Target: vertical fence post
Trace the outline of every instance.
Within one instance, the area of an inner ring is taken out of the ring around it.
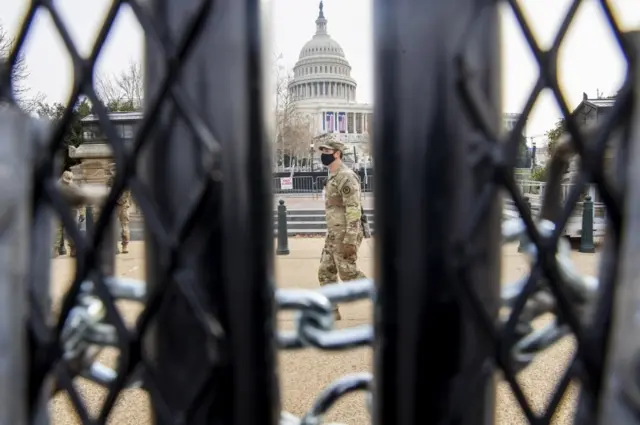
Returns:
[[[587,195],[583,202],[582,225],[580,241],[579,252],[586,253],[595,253],[594,238],[594,205],[591,196]]]
[[[32,202],[33,191],[32,174],[33,168],[30,162],[32,156],[29,123],[28,117],[16,109],[7,108],[0,113],[0,174],[5,182],[0,189],[0,424],[27,424],[29,409],[27,402],[29,375],[27,340],[27,323],[25,319],[29,316],[28,288],[30,277],[30,257]],[[49,240],[47,261],[50,261],[51,251],[50,230],[46,236]]]
[[[279,202],[277,216],[277,244],[278,242],[276,253],[278,255],[289,255],[288,238],[287,213],[287,209],[284,200],[280,199]]]
[[[465,280],[478,294],[486,310],[497,320],[500,285],[500,202],[497,195],[491,197],[485,217],[470,237],[464,234],[478,206],[482,190],[480,170],[473,170],[467,157],[474,129],[459,94],[460,79],[465,78],[458,66],[458,54],[465,46],[468,78],[487,103],[485,111],[496,133],[500,127],[498,2],[491,0],[374,0],[375,86],[376,109],[374,157],[386,159],[376,164],[375,220],[377,269],[375,379],[374,423],[404,425],[455,423],[459,425],[493,424],[494,406],[493,347],[455,286],[461,284],[460,257],[466,249],[474,253],[474,260],[468,267]]]
[[[52,275],[51,251],[54,221],[52,207],[44,197],[33,198],[31,209],[31,234],[29,258],[30,266],[29,285],[36,296],[31,300],[30,312],[32,316],[36,311],[38,316],[45,319],[50,317],[52,304],[50,283]],[[51,129],[50,123],[39,120],[32,120],[31,125],[33,145],[31,176],[35,175],[41,159],[40,155],[47,155]],[[49,417],[50,398],[53,390],[54,381],[48,380],[40,384],[38,399],[33,400],[30,410],[33,418],[32,425],[46,425],[50,424]],[[54,176],[60,176],[63,166],[63,156],[59,155],[54,162]],[[43,343],[32,340],[29,346],[32,365],[37,356],[36,346]],[[36,183],[30,178],[32,196]],[[30,388],[31,392],[37,389]]]
[[[637,213],[640,206],[640,91],[640,31],[634,31],[626,34],[635,60],[629,63],[633,97],[630,107],[631,113],[628,117],[629,133],[629,141],[618,148],[614,175],[624,197],[623,210],[624,224],[620,241],[615,240],[616,236],[611,226],[608,226],[607,238],[603,254],[600,278],[604,283],[616,288],[613,297],[613,305],[607,306],[611,316],[605,323],[606,329],[602,334],[607,337],[606,341],[593,341],[600,346],[606,346],[605,361],[600,398],[596,400],[587,396],[581,398],[578,413],[583,415],[577,418],[576,423],[605,425],[612,424],[639,425],[640,395],[640,340],[636,337],[640,331],[637,318],[640,307],[640,286],[637,281],[640,274],[640,245],[638,235],[640,231],[640,218]],[[614,248],[616,241],[619,245],[617,253]]]
[[[146,33],[146,111],[151,111],[169,66],[181,68],[179,82],[173,86],[173,101],[165,102],[141,161],[141,176],[173,241],[201,196],[197,214],[192,216],[190,231],[179,246],[170,247],[150,221],[144,208],[147,278],[150,292],[169,277],[172,296],[167,297],[155,320],[157,324],[150,347],[156,360],[158,392],[151,392],[156,424],[176,423],[162,415],[161,400],[167,401],[174,412],[189,413],[189,425],[220,423],[239,425],[257,424],[276,425],[280,416],[275,359],[275,315],[273,297],[273,214],[270,181],[270,153],[263,121],[263,89],[262,24],[260,7],[267,7],[258,0],[235,0],[222,3],[205,0],[150,0],[149,6],[159,27],[176,44],[188,31],[188,22],[197,16],[207,20],[187,58],[170,63],[154,34]],[[177,280],[193,290],[208,317],[207,323],[177,287]],[[193,132],[183,114],[200,119],[197,130]],[[167,253],[178,260],[174,270],[168,268]],[[194,391],[203,388],[194,407]],[[205,3],[214,5],[204,12],[198,8]],[[213,334],[216,322],[222,331]],[[215,151],[216,142],[223,153]]]

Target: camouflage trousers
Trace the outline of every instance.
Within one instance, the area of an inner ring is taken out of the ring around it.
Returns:
[[[343,281],[347,281],[366,278],[365,274],[357,268],[357,253],[351,257],[345,258],[342,248],[342,241],[346,232],[343,230],[336,231],[331,229],[327,234],[324,247],[322,252],[318,274],[318,279],[321,286],[333,283],[338,282],[338,277]],[[359,248],[363,239],[363,234],[361,230],[357,239],[356,247]]]
[[[62,222],[58,219],[55,225],[56,227],[53,244],[53,249],[56,253],[61,245],[64,244],[64,240],[66,239],[69,247],[70,255],[75,255],[75,243],[72,238],[69,237],[63,230]],[[77,222],[80,211],[73,208],[71,211],[73,219]]]
[[[130,222],[129,211],[129,207],[124,206],[116,205],[115,213],[117,218],[120,223],[121,227],[121,231],[120,235],[123,246],[125,246],[129,243],[130,239],[130,233],[129,226]],[[94,221],[97,222],[101,212],[101,208],[97,207],[94,207]]]
[[[121,240],[123,245],[127,245],[130,240],[130,231],[129,226],[130,222],[129,211],[129,207],[125,206],[117,206],[116,212],[119,221],[121,225]]]
[[[75,254],[75,244],[72,238],[65,235],[66,232],[63,231],[63,226],[58,222],[54,238],[53,249],[56,253],[58,251],[59,247],[63,244],[65,239],[67,240],[69,246],[70,254],[73,255]]]

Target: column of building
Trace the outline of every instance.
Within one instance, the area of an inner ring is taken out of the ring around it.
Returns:
[[[320,96],[325,97],[333,97],[344,98],[348,100],[355,100],[355,88],[347,83],[329,82],[323,82],[302,83],[293,87],[292,94],[296,99],[301,99]]]

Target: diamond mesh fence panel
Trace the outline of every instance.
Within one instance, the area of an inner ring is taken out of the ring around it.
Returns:
[[[507,383],[529,424],[551,423],[571,382],[579,387],[575,424],[635,423],[638,400],[634,305],[637,248],[634,243],[636,191],[638,102],[635,54],[640,43],[636,33],[622,33],[606,0],[598,3],[629,65],[629,72],[609,115],[596,127],[583,128],[573,116],[557,79],[557,53],[583,1],[573,1],[550,48],[540,47],[517,0],[507,1],[539,66],[539,76],[518,122],[506,136],[500,132],[499,3],[491,0],[419,1],[375,0],[376,93],[376,282],[364,280],[310,290],[278,290],[273,280],[273,224],[270,151],[265,134],[261,4],[255,0],[191,0],[113,1],[89,55],[79,54],[53,0],[32,1],[13,49],[1,72],[3,109],[0,113],[0,173],[21,183],[0,190],[0,351],[0,424],[47,423],[49,398],[66,392],[81,423],[106,423],[123,390],[141,386],[149,395],[153,423],[182,424],[318,423],[335,402],[348,393],[365,390],[375,424],[449,423],[494,424],[496,374]],[[12,104],[12,73],[38,10],[46,8],[73,62],[74,82],[71,97],[59,120],[47,127],[18,112]],[[146,34],[145,114],[131,145],[124,143],[95,89],[94,68],[119,11],[128,4]],[[347,376],[329,385],[302,419],[281,412],[276,369],[276,349],[314,348],[333,351],[372,345],[375,349],[374,372]],[[565,119],[567,132],[553,151],[547,184],[534,218],[514,176],[520,137],[532,108],[544,88],[551,90]],[[58,154],[73,120],[73,105],[87,98],[116,163],[113,182],[108,192],[61,187]],[[606,241],[598,277],[582,276],[575,270],[562,232],[589,184],[596,187],[607,213]],[[146,283],[118,277],[104,264],[110,260],[114,218],[124,191],[130,191],[144,218]],[[575,340],[576,350],[544,408],[534,408],[517,378],[542,352],[567,336]],[[55,315],[51,313],[49,261],[53,218],[60,221],[76,247],[75,275]],[[362,299],[375,299],[375,324],[335,329],[333,305]],[[516,282],[500,284],[500,245],[518,240],[532,268]],[[106,387],[107,394],[97,412],[90,412],[75,383],[82,377]],[[78,230],[74,217],[78,205],[96,205],[96,224],[84,234]],[[137,301],[145,307],[133,326],[127,324],[115,303],[121,300]],[[298,312],[294,332],[276,332],[276,309]],[[501,221],[502,193],[509,195],[521,218]],[[108,369],[96,359],[103,346],[117,351],[116,368]],[[564,188],[567,169],[577,157],[579,165],[568,194]],[[614,167],[602,160],[611,149],[614,153]]]

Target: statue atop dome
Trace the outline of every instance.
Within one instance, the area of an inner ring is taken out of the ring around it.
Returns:
[[[319,14],[316,23],[317,30],[316,31],[316,35],[321,34],[327,34],[327,20],[324,15],[323,10],[323,1],[321,0],[319,4]]]

